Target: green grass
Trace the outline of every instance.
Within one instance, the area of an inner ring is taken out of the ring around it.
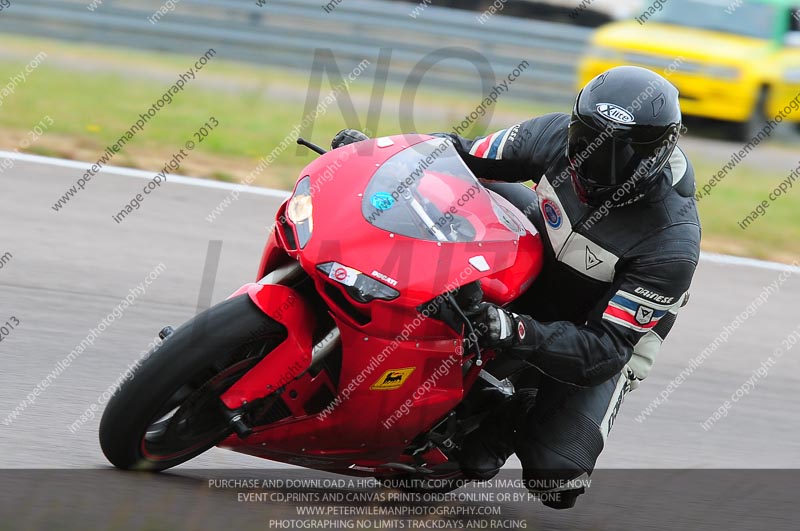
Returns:
[[[2,36],[0,41],[6,57],[0,60],[0,81],[18,73],[33,55],[44,49],[49,56],[14,93],[5,97],[0,112],[0,131],[10,136],[24,134],[47,114],[55,121],[44,136],[25,151],[48,155],[70,156],[73,152],[86,161],[97,157],[166,91],[178,74],[194,63],[196,57],[142,52],[37,39]],[[110,163],[156,170],[213,115],[220,124],[189,158],[203,157],[203,164],[190,173],[229,182],[238,181],[285,138],[290,129],[302,120],[308,84],[308,73],[241,64],[216,58],[167,106]],[[748,159],[699,203],[706,249],[788,261],[800,257],[800,181],[787,195],[771,205],[766,215],[743,232],[736,224],[792,170],[764,172]],[[479,94],[451,94],[422,85],[418,93],[414,118],[418,131],[447,131],[473,110],[480,100]],[[284,151],[256,183],[289,189],[302,168],[315,155],[293,147]],[[548,106],[501,97],[492,124],[480,124],[469,132],[478,133],[556,109]],[[388,86],[385,95],[376,134],[390,134],[400,132],[400,86]],[[339,107],[333,104],[314,124],[310,139],[324,145],[345,123]],[[349,88],[362,126],[370,99],[374,69],[370,69]],[[725,161],[687,150],[694,163],[699,182],[705,182]],[[325,81],[321,92],[323,98],[331,88]]]
[[[800,259],[800,178],[796,181],[793,188],[770,204],[763,215],[743,230],[738,223],[752,211],[778,184],[789,176],[792,167],[783,172],[764,172],[757,166],[745,162],[728,175],[723,182],[713,188],[711,194],[698,202],[704,238],[712,249],[759,258],[769,258],[789,262]],[[693,158],[698,182],[705,183],[708,178],[719,170],[721,161],[709,161],[698,155]]]
[[[43,48],[49,56],[6,101],[0,116],[0,128],[25,131],[47,114],[55,121],[47,133],[69,135],[79,144],[91,146],[99,153],[130,127],[169,87],[178,74],[194,63],[195,57],[117,50],[42,40],[3,36],[0,44],[28,58]],[[283,140],[294,125],[302,121],[309,74],[292,71],[246,65],[215,58],[169,104],[159,111],[113,161],[117,165],[126,154],[135,160],[135,154],[150,149],[170,149],[176,152],[212,115],[221,123],[195,152],[209,155],[252,159],[253,165]],[[419,131],[447,130],[472,111],[480,100],[478,95],[463,94],[457,97],[437,91],[426,92],[423,87],[416,100],[441,114],[435,118],[424,109],[415,111],[415,124]],[[291,187],[298,171],[313,158],[312,153],[291,148],[282,153],[271,167],[270,185]],[[401,87],[389,86],[386,90],[376,134],[392,134],[401,130],[399,106]],[[345,118],[335,103],[315,120],[311,132],[312,140],[325,145],[345,124]],[[351,85],[350,92],[362,125],[366,122],[366,109],[370,100],[374,67]],[[20,71],[27,60],[0,60],[0,80]],[[546,106],[514,104],[513,110],[527,116],[547,111]],[[71,68],[70,62],[102,65],[87,72]],[[330,85],[324,79],[320,95],[321,100],[331,91]],[[489,124],[477,124],[473,131],[485,131]],[[221,167],[208,170],[207,177],[227,168]],[[497,109],[503,110],[502,100]]]

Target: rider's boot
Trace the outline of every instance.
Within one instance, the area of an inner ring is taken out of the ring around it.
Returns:
[[[532,399],[523,389],[507,399],[491,414],[482,422],[478,429],[467,436],[462,446],[459,461],[462,472],[467,478],[481,481],[490,479],[496,475],[509,457],[514,453],[514,440],[518,419],[524,418],[523,412]]]

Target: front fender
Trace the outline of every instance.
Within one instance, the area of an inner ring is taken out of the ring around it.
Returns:
[[[284,326],[287,332],[287,338],[268,354],[222,395],[221,399],[229,409],[237,409],[245,403],[264,397],[297,377],[310,367],[313,344],[312,336],[315,325],[315,316],[310,307],[294,289],[285,286],[272,284],[263,285],[254,283],[241,286],[231,297],[246,293],[257,307],[273,320]]]

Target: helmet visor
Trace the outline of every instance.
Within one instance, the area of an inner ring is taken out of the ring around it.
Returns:
[[[678,124],[673,125],[659,137],[652,141],[636,142],[612,136],[610,132],[599,132],[579,119],[573,121],[569,126],[575,130],[570,131],[569,151],[570,161],[581,184],[588,196],[610,192],[624,185],[631,190],[648,186],[663,169],[678,141]]]

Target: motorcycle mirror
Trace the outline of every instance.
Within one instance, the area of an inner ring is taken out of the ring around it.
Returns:
[[[309,141],[308,141],[301,137],[299,137],[296,141],[297,144],[307,147],[313,151],[321,155],[326,154],[327,150]]]

